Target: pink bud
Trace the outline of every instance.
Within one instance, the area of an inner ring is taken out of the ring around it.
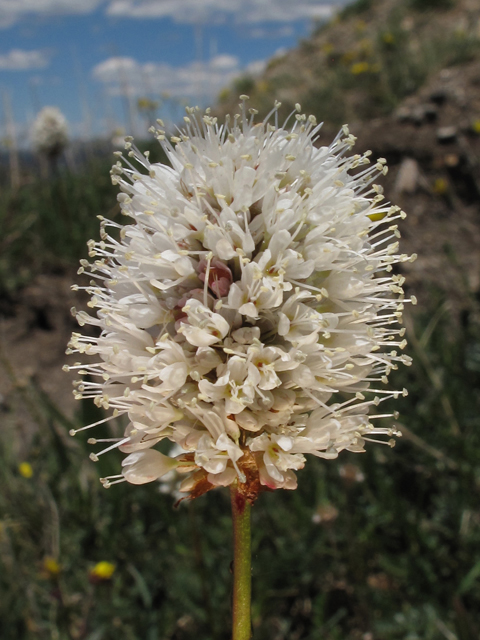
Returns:
[[[232,273],[229,267],[216,258],[213,258],[210,264],[208,283],[209,288],[219,297],[222,297],[227,295],[233,280]],[[199,264],[199,277],[202,282],[205,282],[205,276],[208,263],[206,259],[202,259]]]

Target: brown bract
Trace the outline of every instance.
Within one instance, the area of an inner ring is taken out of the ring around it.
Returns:
[[[258,468],[254,454],[248,448],[242,447],[244,454],[237,463],[239,469],[245,476],[246,480],[244,483],[238,482],[237,487],[237,492],[253,506],[260,492],[269,491],[273,490],[261,484]],[[191,479],[193,486],[187,495],[176,502],[174,506],[178,506],[183,500],[192,500],[199,497],[217,487],[208,481],[208,472],[202,469],[194,473]],[[181,456],[177,459],[183,462],[190,462],[194,460],[194,453],[189,453]]]

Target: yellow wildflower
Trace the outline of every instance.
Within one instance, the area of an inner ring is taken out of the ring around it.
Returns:
[[[115,564],[106,561],[102,561],[97,563],[90,572],[91,577],[100,581],[112,579],[111,578],[116,568]]]
[[[46,572],[49,576],[53,577],[57,576],[60,572],[61,568],[59,563],[53,557],[47,556],[43,562],[43,567]]]
[[[343,54],[341,60],[343,64],[347,65],[351,63],[357,56],[357,52],[352,50],[353,51],[348,51]]]
[[[267,93],[269,89],[269,85],[268,82],[264,81],[259,81],[257,84],[257,89],[258,93]]]
[[[353,75],[357,75],[368,72],[370,70],[370,66],[369,63],[364,61],[365,62],[358,62],[352,65],[350,69],[350,70]]]
[[[446,179],[441,177],[440,178],[436,178],[433,185],[433,192],[438,195],[443,195],[447,192],[448,188],[448,183]]]
[[[18,468],[19,472],[23,477],[28,479],[32,477],[33,475],[33,470],[31,465],[27,462],[23,462],[19,464]]]

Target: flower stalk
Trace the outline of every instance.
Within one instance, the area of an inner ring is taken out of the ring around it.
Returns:
[[[251,507],[245,497],[238,489],[237,482],[231,486],[231,497],[233,528],[233,542],[234,550],[233,573],[234,578],[232,604],[233,615],[232,630],[232,640],[250,640],[251,636],[251,521],[250,517]]]

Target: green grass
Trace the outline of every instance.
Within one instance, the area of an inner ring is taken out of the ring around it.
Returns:
[[[115,158],[111,156],[100,155],[93,158],[77,173],[71,173],[65,169],[57,173],[49,180],[43,180],[33,173],[29,178],[29,182],[16,191],[5,187],[0,203],[0,295],[11,295],[20,287],[25,285],[38,273],[62,270],[69,266],[77,264],[79,259],[86,256],[86,240],[98,236],[99,222],[96,216],[103,215],[110,218],[120,216],[116,196],[119,188],[112,186],[109,171]],[[152,162],[165,160],[159,144],[150,144],[141,148],[150,150]]]
[[[43,180],[33,177],[31,182],[14,191],[6,189],[0,201],[0,226],[2,230],[0,242],[0,292],[12,294],[19,287],[29,282],[34,275],[49,270],[60,269],[75,263],[86,253],[85,241],[98,234],[98,215],[116,214],[116,189],[111,185],[109,169],[113,161],[109,158],[95,158],[80,174],[62,173],[50,180]]]
[[[364,14],[367,11],[373,6],[375,0],[356,0],[341,10],[340,15],[340,19],[346,19],[352,16],[356,16]]]

